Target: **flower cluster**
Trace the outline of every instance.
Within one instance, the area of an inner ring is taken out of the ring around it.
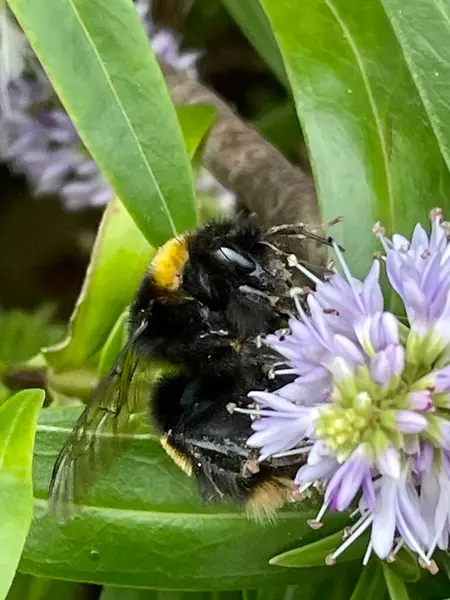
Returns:
[[[0,16],[2,20],[2,43],[0,49],[0,70],[2,74],[0,101],[1,106],[0,123],[0,160],[8,164],[13,172],[24,175],[34,196],[58,195],[68,210],[79,210],[91,206],[104,206],[112,196],[112,189],[84,147],[67,113],[59,106],[52,85],[34,56],[25,39],[4,7]],[[198,52],[180,52],[178,42],[172,33],[166,30],[157,30],[149,18],[149,0],[136,0],[135,5],[156,55],[165,63],[181,70],[187,70],[194,76]],[[216,196],[220,207],[224,198],[227,205],[231,193],[221,188],[211,175],[208,180],[209,189]],[[13,69],[6,68],[11,56],[17,66]],[[203,189],[206,182],[202,180],[198,185]]]
[[[323,504],[310,526],[319,528],[326,510],[344,511],[353,505],[356,522],[347,530],[343,543],[326,560],[330,564],[366,530],[370,530],[370,539],[364,561],[368,561],[372,551],[382,559],[392,560],[404,544],[418,556],[421,563],[433,572],[437,568],[432,558],[436,548],[448,550],[450,526],[450,248],[440,209],[431,212],[432,226],[430,235],[418,224],[410,241],[399,234],[388,240],[379,224],[374,230],[383,245],[388,280],[403,302],[407,317],[407,324],[385,309],[379,281],[381,264],[376,259],[364,281],[353,279],[337,245],[335,249],[343,274],[334,273],[325,283],[315,279],[316,290],[307,296],[305,309],[298,290],[292,290],[299,316],[290,320],[288,334],[268,336],[266,341],[286,359],[286,368],[275,370],[275,374],[292,374],[293,381],[273,393],[257,391],[250,393],[256,407],[242,410],[253,415],[253,433],[247,444],[260,450],[260,459],[302,453],[306,459],[294,478],[300,493],[317,484],[325,490]]]

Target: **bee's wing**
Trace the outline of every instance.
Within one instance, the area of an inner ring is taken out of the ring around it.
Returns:
[[[49,502],[50,510],[58,520],[66,520],[73,515],[76,502],[87,496],[96,474],[105,471],[117,455],[120,448],[118,433],[126,430],[132,416],[138,409],[138,384],[136,374],[140,362],[131,344],[127,344],[112,370],[101,383],[81,415],[74,429],[58,457],[53,470],[49,493]]]

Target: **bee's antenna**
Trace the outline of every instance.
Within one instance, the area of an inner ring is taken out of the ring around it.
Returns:
[[[298,223],[294,224],[286,224],[274,226],[268,229],[265,233],[265,237],[269,237],[276,235],[296,238],[301,240],[308,239],[314,240],[324,245],[331,246],[335,243],[333,237],[328,237],[326,238],[317,234],[314,230],[307,228],[304,223]],[[320,226],[324,229],[341,222],[342,218],[338,217]],[[345,251],[342,247],[338,246],[341,251]]]

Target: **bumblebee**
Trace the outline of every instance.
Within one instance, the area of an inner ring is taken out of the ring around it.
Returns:
[[[283,464],[275,459],[261,464],[245,443],[251,432],[251,420],[247,414],[231,414],[230,406],[248,407],[248,391],[267,388],[269,370],[275,358],[257,343],[260,335],[284,327],[286,319],[282,301],[288,297],[290,276],[281,257],[283,252],[273,241],[273,234],[280,234],[280,227],[265,232],[248,217],[238,217],[230,221],[213,222],[192,233],[170,240],[158,250],[141,282],[130,311],[129,340],[111,372],[100,385],[92,400],[86,407],[55,464],[50,487],[50,505],[56,516],[66,516],[67,506],[77,502],[100,470],[104,469],[110,453],[105,451],[105,441],[115,444],[116,435],[129,425],[138,409],[135,391],[137,374],[142,366],[158,363],[164,365],[161,376],[151,391],[148,411],[151,423],[160,433],[162,445],[167,453],[186,474],[196,478],[201,497],[205,502],[228,501],[245,505],[251,516],[268,516],[288,499],[291,492],[290,474],[294,464]],[[284,233],[328,242],[297,227],[289,227]]]

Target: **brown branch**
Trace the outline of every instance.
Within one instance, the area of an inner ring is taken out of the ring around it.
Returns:
[[[310,227],[317,227],[320,223],[320,219],[314,185],[311,175],[294,166],[253,128],[236,115],[222,99],[204,85],[193,79],[185,72],[161,65],[173,101],[177,104],[206,104],[215,106],[218,110],[219,116],[206,141],[203,157],[204,165],[222,185],[234,191],[244,206],[251,212],[256,214],[261,224],[266,227],[289,223],[304,223]],[[307,259],[317,263],[320,253],[316,245],[306,249]]]

